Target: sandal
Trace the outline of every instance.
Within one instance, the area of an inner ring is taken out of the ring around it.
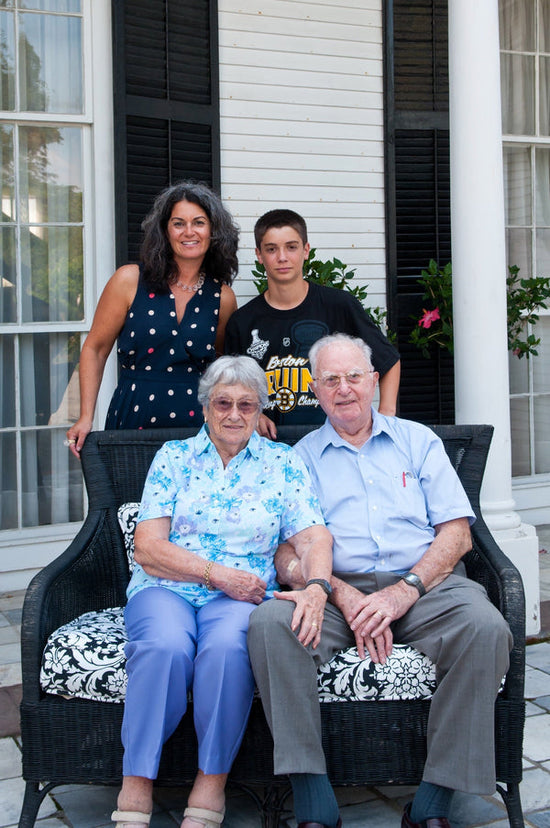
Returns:
[[[221,812],[201,808],[187,807],[184,812],[184,818],[187,817],[194,819],[203,824],[204,828],[217,828],[222,824],[224,817],[225,809]]]
[[[111,818],[116,824],[116,828],[123,828],[124,825],[128,823],[149,825],[151,818],[151,813],[145,813],[137,811],[123,811],[116,810],[111,814]]]

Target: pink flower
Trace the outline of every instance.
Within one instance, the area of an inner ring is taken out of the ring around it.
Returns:
[[[435,308],[434,310],[430,311],[423,309],[423,316],[418,320],[418,325],[428,329],[431,327],[432,323],[440,319],[439,309]]]

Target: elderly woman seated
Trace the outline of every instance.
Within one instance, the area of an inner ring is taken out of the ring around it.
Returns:
[[[193,439],[167,442],[155,456],[146,481],[135,536],[136,566],[128,587],[125,620],[130,640],[127,646],[128,685],[122,730],[124,750],[123,783],[112,818],[121,826],[147,826],[151,817],[153,781],[157,774],[162,747],[186,712],[188,689],[193,692],[195,726],[198,742],[198,770],[181,828],[216,828],[223,822],[226,779],[241,742],[252,703],[254,684],[246,643],[249,616],[255,606],[273,595],[277,585],[273,558],[279,542],[289,541],[294,547],[308,578],[328,579],[331,571],[331,541],[303,462],[287,445],[272,443],[255,432],[260,412],[268,401],[265,374],[250,356],[227,357],[215,361],[204,374],[199,384],[199,400],[203,408],[205,424]],[[296,603],[295,624],[305,645],[319,643],[321,619],[317,617],[310,590],[283,594]]]

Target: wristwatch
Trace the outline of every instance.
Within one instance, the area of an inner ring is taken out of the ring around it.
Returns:
[[[306,589],[310,585],[314,584],[318,584],[324,591],[328,597],[332,592],[332,588],[330,584],[327,580],[318,578],[314,578],[306,581]]]
[[[408,584],[415,587],[418,591],[420,596],[421,597],[426,594],[426,590],[422,581],[419,576],[412,572],[407,572],[400,578]]]

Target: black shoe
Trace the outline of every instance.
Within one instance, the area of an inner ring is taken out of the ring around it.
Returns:
[[[409,803],[405,806],[401,823],[401,828],[451,828],[449,821],[445,818],[430,818],[420,823],[413,822],[410,818],[411,803]]]

